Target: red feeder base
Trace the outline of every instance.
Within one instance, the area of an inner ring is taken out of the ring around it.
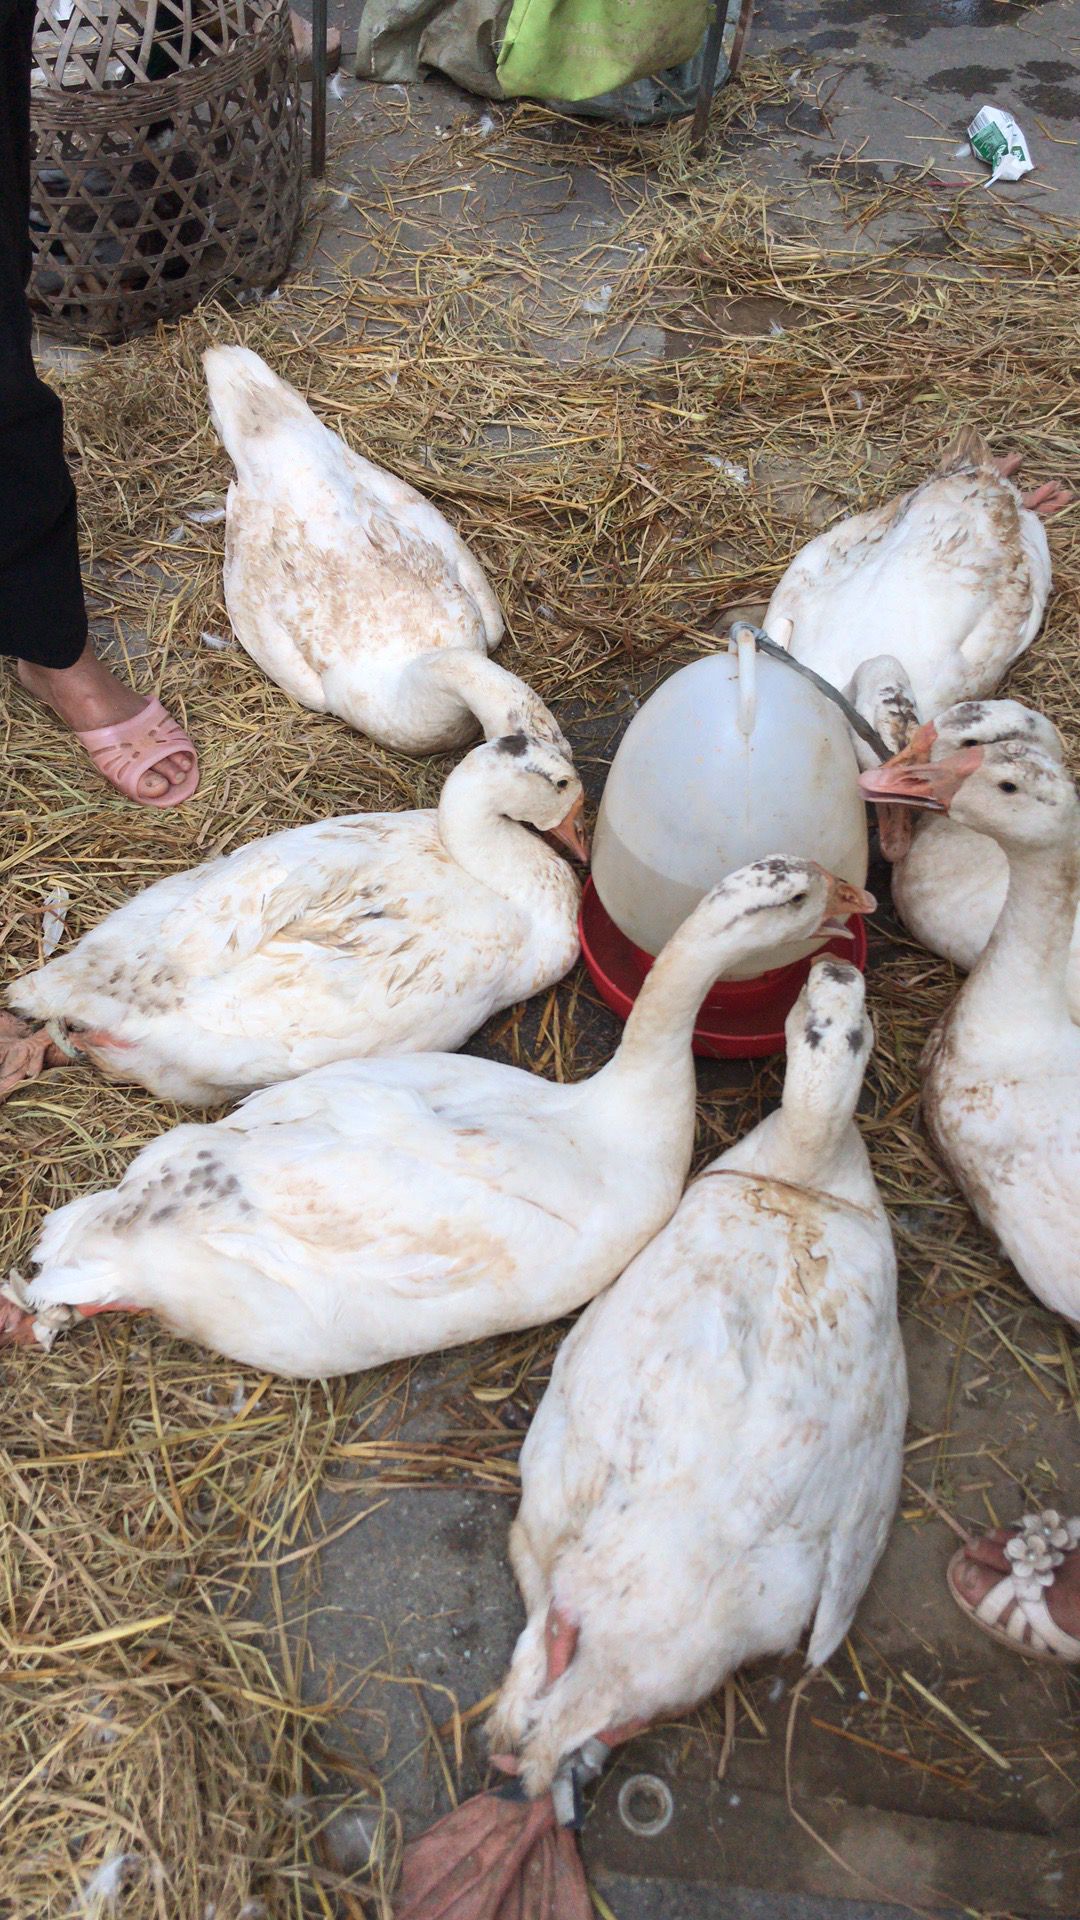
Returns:
[[[703,1003],[694,1032],[693,1052],[700,1056],[727,1058],[761,1057],[784,1051],[784,1024],[816,957],[829,952],[865,971],[868,939],[863,917],[854,915],[849,923],[854,939],[833,938],[815,955],[747,980],[727,981],[715,985]],[[625,1021],[654,957],[631,943],[608,916],[589,877],[584,888],[579,919],[582,953],[591,977],[605,1003]]]

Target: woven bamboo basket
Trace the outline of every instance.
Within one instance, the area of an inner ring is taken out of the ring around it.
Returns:
[[[116,340],[188,309],[211,290],[273,287],[287,267],[300,216],[303,164],[300,94],[287,5],[281,0],[42,0],[36,15],[33,50],[31,224],[34,255],[29,291],[32,308],[52,332],[66,338]]]

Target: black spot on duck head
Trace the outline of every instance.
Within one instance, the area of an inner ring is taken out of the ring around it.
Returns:
[[[528,749],[528,737],[522,730],[501,737],[494,743],[499,750],[511,757],[524,757]]]

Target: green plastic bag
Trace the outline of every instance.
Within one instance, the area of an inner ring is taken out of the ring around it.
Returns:
[[[497,64],[498,80],[507,96],[533,96],[572,103],[591,100],[634,81],[681,65],[699,49],[708,23],[708,0],[513,0]]]

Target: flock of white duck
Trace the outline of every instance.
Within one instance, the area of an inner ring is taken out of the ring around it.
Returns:
[[[724,878],[681,926],[651,970],[611,1061],[574,1086],[454,1052],[492,1013],[560,981],[577,959],[578,882],[545,834],[585,857],[581,788],[560,728],[533,691],[490,659],[503,618],[479,566],[430,503],[347,448],[252,352],[219,346],[205,356],[213,418],[237,471],[228,499],[225,580],[230,617],[245,649],[288,693],[394,747],[424,753],[486,735],[449,775],[436,811],[352,815],[282,832],[150,887],[9,992],[10,1005],[110,1076],[196,1106],[252,1095],[222,1120],[178,1126],[141,1150],[115,1189],[78,1199],[50,1216],[5,1309],[9,1337],[48,1341],[74,1310],[149,1309],[172,1329],[243,1362],[297,1376],[336,1374],[554,1319],[593,1301],[564,1343],[522,1454],[522,1503],[511,1551],[529,1617],[493,1718],[494,1739],[514,1748],[529,1796],[543,1794],[581,1743],[698,1700],[743,1660],[792,1649],[808,1628],[810,1660],[825,1660],[844,1635],[884,1543],[897,1496],[906,1401],[892,1237],[853,1117],[872,1040],[856,969],[819,959],[790,1018],[783,1105],[686,1188],[695,1121],[694,1018],[714,980],[874,903],[811,863],[779,854]],[[924,1057],[925,1118],[944,1163],[1041,1301],[1080,1322],[1079,804],[1056,730],[1036,712],[988,697],[1039,628],[1051,578],[1042,514],[1064,502],[1053,487],[1023,498],[971,433],[916,490],[811,542],[775,590],[766,627],[850,696],[895,752],[860,780],[879,812],[899,913],[916,939],[971,972]]]

